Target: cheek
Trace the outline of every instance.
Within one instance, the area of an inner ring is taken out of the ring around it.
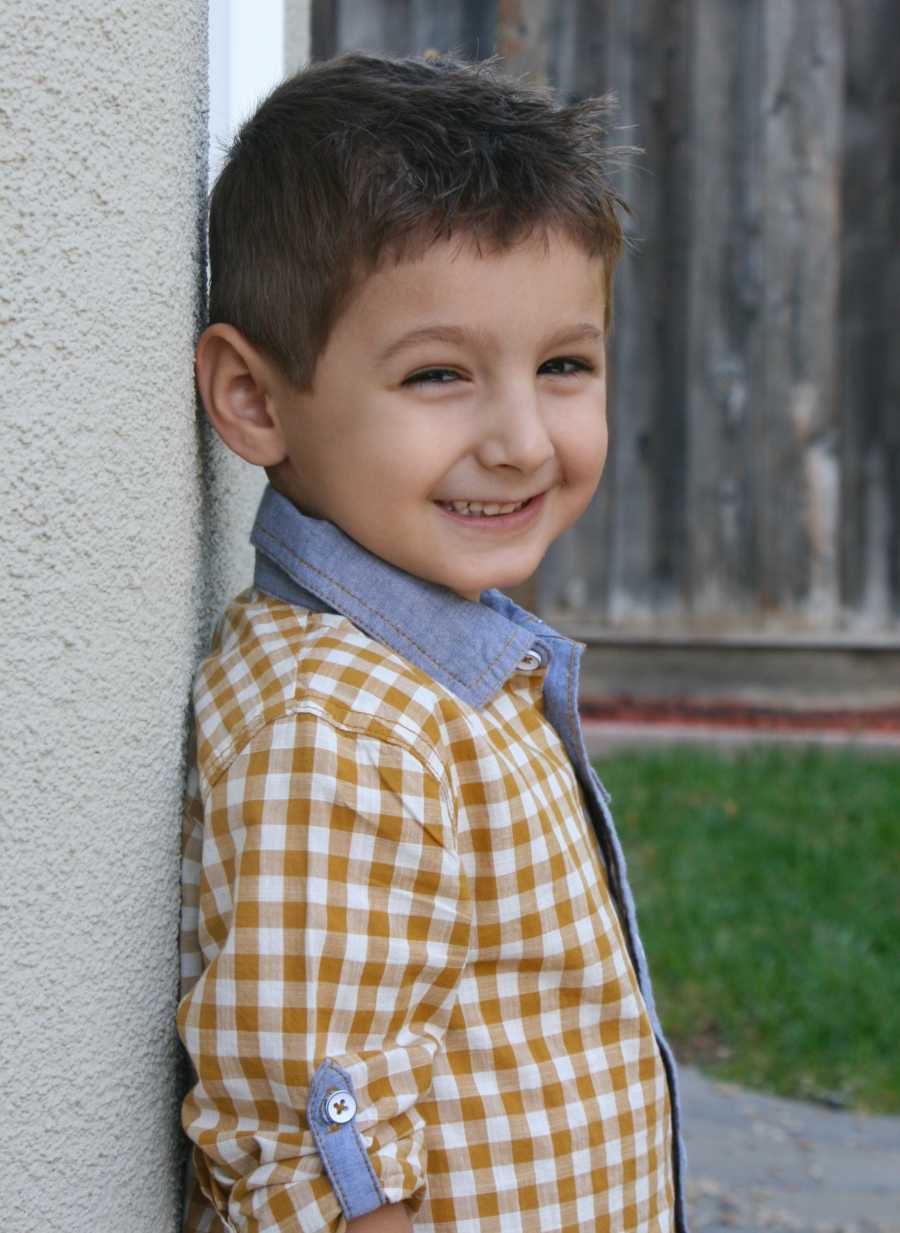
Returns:
[[[567,470],[570,482],[577,484],[596,484],[602,474],[607,456],[608,436],[605,419],[593,416],[584,420],[567,435],[566,444],[566,452]]]
[[[419,415],[385,416],[354,446],[358,455],[362,453],[373,470],[377,470],[387,482],[397,483],[404,488],[427,486],[442,478],[460,457],[466,457],[471,448],[468,433],[451,414],[438,415],[428,413],[430,409],[422,409]]]

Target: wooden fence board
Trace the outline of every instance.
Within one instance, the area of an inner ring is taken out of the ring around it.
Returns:
[[[846,102],[843,144],[841,256],[842,272],[842,338],[840,370],[842,487],[841,492],[841,555],[844,603],[857,623],[878,627],[897,620],[900,608],[900,349],[895,340],[900,311],[900,63],[900,9],[893,0],[844,0],[843,10],[846,57]]]
[[[361,0],[313,0],[312,17],[313,58],[320,59],[351,48],[393,55],[420,55],[430,50],[461,55],[470,59],[482,58],[493,53],[496,40],[497,16],[494,4],[485,5],[479,0],[459,0],[455,3],[437,5],[431,0]]]
[[[685,544],[684,328],[686,304],[686,184],[672,161],[687,114],[669,111],[665,102],[675,82],[684,82],[686,68],[684,28],[685,4],[663,0],[611,5],[606,75],[620,102],[621,141],[638,143],[643,151],[638,161],[627,164],[621,182],[625,197],[634,206],[635,218],[625,228],[638,247],[624,256],[617,280],[614,333],[610,347],[611,373],[610,421],[612,452],[610,505],[609,618],[614,621],[646,620],[680,608]]]
[[[394,54],[409,43],[411,9],[410,0],[378,0],[377,3],[338,4],[338,40],[341,48],[351,48],[378,53]]]
[[[331,58],[345,47],[338,42],[338,5],[332,0],[311,0],[309,16],[310,28],[310,53],[312,61]]]
[[[462,50],[465,42],[465,14],[462,6],[436,5],[429,0],[412,0],[409,22],[411,35],[408,45],[419,55],[427,51],[449,52],[454,49]]]
[[[760,522],[761,595],[764,612],[784,621],[800,615],[807,626],[820,627],[835,623],[839,610],[837,529],[840,497],[836,389],[838,343],[840,137],[842,125],[843,65],[840,10],[836,0],[765,0],[761,103],[764,116],[762,182],[765,206],[762,213],[764,329],[761,407],[764,420],[762,464],[755,505]]]
[[[756,619],[758,555],[752,500],[759,403],[756,387],[761,359],[758,176],[760,138],[754,99],[759,40],[758,5],[722,5],[713,0],[694,0],[691,9],[690,149],[686,163],[691,205],[688,245],[688,322],[686,356],[686,525],[688,556],[685,579],[692,616],[698,625]],[[726,48],[742,48],[740,56],[724,54]]]
[[[518,75],[527,75],[531,81],[546,85],[550,76],[548,65],[551,52],[549,30],[551,0],[497,0],[497,51],[503,58],[510,71]]]

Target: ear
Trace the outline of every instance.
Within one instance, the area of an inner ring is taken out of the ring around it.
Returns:
[[[238,330],[228,324],[214,324],[206,329],[198,343],[196,358],[196,376],[201,397],[210,420],[227,446],[250,463],[267,467],[276,465],[286,457],[284,438],[274,409],[277,378],[272,365]]]

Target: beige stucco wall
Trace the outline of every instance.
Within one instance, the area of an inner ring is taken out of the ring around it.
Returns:
[[[206,156],[206,0],[170,0],[110,6],[105,0],[0,0],[0,121],[4,125],[0,244],[2,455],[0,538],[3,703],[0,712],[2,843],[0,867],[0,1213],[9,1233],[166,1233],[176,1227],[178,1071],[173,1015],[176,993],[179,821],[187,696],[199,649],[223,597],[247,581],[250,557],[242,546],[257,485],[252,469],[227,461],[196,423],[191,365],[199,296],[199,225]]]

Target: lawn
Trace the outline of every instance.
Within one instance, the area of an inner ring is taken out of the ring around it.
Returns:
[[[609,791],[627,860],[661,1020],[677,1055],[711,1074],[774,1092],[872,1112],[900,1112],[900,758],[759,749],[731,758],[696,751],[620,754],[596,761],[597,769]]]

